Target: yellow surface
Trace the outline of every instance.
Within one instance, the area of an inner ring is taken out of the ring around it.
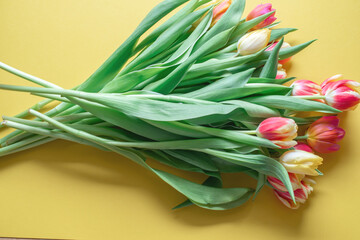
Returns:
[[[360,214],[359,206],[360,156],[359,140],[360,132],[360,110],[341,115],[341,124],[347,131],[341,151],[327,156],[321,169],[326,175],[316,179],[318,183],[307,204],[296,211],[289,210],[281,205],[268,188],[262,191],[254,202],[250,201],[242,207],[228,211],[218,212],[192,207],[172,212],[172,207],[184,199],[181,195],[144,169],[117,155],[63,141],[57,141],[32,150],[1,158],[0,163],[0,236],[82,239],[254,239],[359,239],[360,229],[358,225]],[[0,0],[0,61],[70,89],[85,80],[134,29],[142,18],[159,0],[16,0]],[[332,74],[343,73],[347,78],[360,80],[358,57],[360,53],[359,43],[360,33],[359,27],[360,0],[331,1],[325,0],[304,0],[300,1],[272,0],[282,27],[295,27],[301,29],[287,37],[288,42],[295,44],[315,38],[320,40],[294,58],[290,67],[289,75],[320,82]],[[37,102],[39,98],[22,93],[12,93],[0,91],[0,114],[13,115]],[[25,81],[0,71],[0,82],[23,85]],[[227,186],[243,186],[238,175],[226,175]],[[263,1],[248,1],[247,11]],[[194,180],[203,179],[197,175]]]

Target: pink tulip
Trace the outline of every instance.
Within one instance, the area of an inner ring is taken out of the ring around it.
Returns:
[[[246,19],[248,21],[270,12],[275,11],[275,10],[276,9],[272,9],[272,5],[271,3],[267,3],[265,4],[261,4],[254,8],[248,15]],[[254,27],[253,28],[252,30],[263,28],[273,23],[277,18],[275,16],[274,18],[275,12],[273,14],[260,23]]]
[[[309,80],[297,80],[296,82],[295,80],[291,86],[293,87],[292,94],[292,96],[300,96],[317,95],[321,96],[321,87],[316,83]],[[315,99],[313,100],[321,102],[325,103],[326,102],[322,99]]]
[[[277,41],[273,43],[264,51],[272,51],[278,43]],[[281,47],[281,49],[283,49],[291,47],[291,45],[289,43],[285,42],[284,41]],[[277,61],[281,64],[284,64],[292,59],[291,58],[290,56],[289,58],[284,59]]]
[[[296,203],[294,203],[290,196],[289,192],[283,191],[281,191],[274,189],[274,192],[276,196],[283,204],[289,208],[294,209],[295,209],[299,208],[300,204],[298,203],[304,204],[308,198],[309,194],[313,191],[313,188],[307,183],[305,179],[301,182],[301,188],[294,190],[295,200]]]
[[[327,104],[339,110],[344,111],[354,110],[360,102],[360,94],[355,88],[360,87],[360,83],[352,80],[339,80],[341,77],[341,75],[336,75],[326,80],[321,84],[322,90],[322,94],[325,95],[325,99]]]
[[[335,116],[325,116],[312,123],[307,131],[306,135],[308,136],[307,143],[316,151],[322,153],[327,153],[337,151],[341,147],[337,143],[345,136],[345,132],[342,128],[338,127],[339,123],[339,118]]]
[[[213,16],[212,25],[216,24],[217,20],[218,22],[222,16],[223,16],[230,6],[232,2],[232,0],[224,0],[213,9]]]
[[[295,146],[293,147],[297,150],[298,150],[307,151],[305,152],[313,153],[313,151],[311,147],[304,143],[299,143]]]
[[[261,122],[256,131],[258,136],[270,140],[277,145],[283,149],[286,149],[294,146],[298,143],[292,139],[297,138],[297,131],[298,127],[294,120],[286,118],[280,117],[271,117]]]

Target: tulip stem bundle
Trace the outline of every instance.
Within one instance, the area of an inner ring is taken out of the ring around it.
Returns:
[[[334,78],[327,79],[322,86],[307,80],[297,80],[290,87],[283,85],[295,78],[286,78],[286,72],[280,66],[314,41],[292,46],[284,41],[284,36],[297,29],[289,28],[274,28],[275,11],[270,4],[261,4],[242,20],[245,0],[212,1],[208,0],[165,0],[150,12],[131,35],[90,78],[83,83],[69,90],[1,63],[0,68],[33,83],[39,87],[16,86],[0,84],[0,89],[30,93],[46,99],[14,117],[4,116],[1,125],[17,129],[1,139],[0,157],[36,147],[57,139],[62,139],[95,147],[104,151],[112,151],[132,160],[153,173],[188,198],[179,208],[194,204],[200,207],[215,210],[223,210],[240,206],[253,196],[257,195],[264,185],[272,186],[276,195],[287,207],[296,208],[305,201],[312,190],[313,176],[323,175],[317,168],[323,160],[312,152],[330,152],[339,149],[337,143],[344,135],[335,114],[355,107],[359,100],[354,89],[356,82]],[[202,184],[195,183],[150,166],[145,159],[151,158],[167,166],[186,171],[201,173],[208,177]],[[258,180],[256,187],[223,188],[222,173],[244,173]],[[150,33],[139,43],[139,38],[165,16],[187,1],[185,6]],[[310,126],[305,136],[297,136],[298,125]],[[318,112],[316,117],[299,117],[297,112]],[[59,105],[47,111],[42,108],[54,101],[60,101]],[[338,104],[338,98],[344,99],[350,91],[351,98],[345,105]],[[320,118],[323,113],[333,115]],[[305,140],[308,144],[302,143],[294,140]]]

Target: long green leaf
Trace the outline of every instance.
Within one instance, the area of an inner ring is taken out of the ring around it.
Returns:
[[[325,104],[315,101],[310,100],[306,100],[290,96],[280,96],[275,95],[271,96],[248,97],[242,100],[269,107],[281,109],[285,109],[299,111],[312,111],[330,113],[337,113],[342,112]]]
[[[203,152],[222,158],[235,164],[238,164],[242,166],[247,167],[265,175],[273,176],[281,180],[284,184],[293,199],[294,199],[293,189],[287,172],[283,165],[277,161],[271,158],[267,157],[263,155],[256,155],[248,154],[248,155],[232,153],[225,152],[213,150],[204,150]]]
[[[280,41],[271,52],[271,53],[266,63],[261,72],[259,77],[262,78],[271,78],[275,79],[277,74],[278,63],[279,53],[281,47],[284,41],[284,39],[283,37]]]
[[[79,88],[79,90],[84,90],[90,92],[95,92],[100,90],[105,84],[113,79],[113,78],[130,57],[132,54],[133,49],[136,43],[140,37],[157,22],[170,12],[182,4],[189,0],[166,0],[154,7],[125,42],[103,63],[96,72],[89,77]]]

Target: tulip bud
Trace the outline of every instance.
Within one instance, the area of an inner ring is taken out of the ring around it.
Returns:
[[[319,168],[317,167],[322,164],[323,159],[315,154],[300,150],[291,150],[286,152],[280,157],[280,161],[282,164],[287,170],[287,171],[291,173],[302,174],[313,176],[318,176],[319,174],[315,169]]]
[[[212,26],[218,22],[216,21],[219,21],[222,16],[223,16],[230,6],[232,2],[232,0],[224,0],[218,5],[214,8],[213,13],[213,18],[211,26]]]
[[[339,150],[340,146],[337,143],[345,136],[345,132],[342,128],[338,127],[339,123],[339,118],[335,116],[325,116],[312,123],[306,133],[307,137],[307,141],[310,146],[316,151],[322,153],[328,153],[333,152]]]
[[[250,32],[241,37],[237,45],[238,53],[241,55],[249,55],[257,52],[264,48],[265,48],[269,41],[271,35],[271,31],[268,29],[260,29],[262,30],[258,30]]]
[[[215,25],[225,13],[231,4],[232,2],[232,0],[212,0],[205,4],[204,4],[197,8],[197,10],[198,10],[210,7],[211,6],[215,6],[213,10],[213,15],[211,25],[211,27]],[[204,19],[205,15],[202,17],[194,23],[193,22],[192,31],[201,23],[201,21]]]
[[[297,131],[298,127],[294,120],[286,118],[280,117],[271,117],[261,122],[256,131],[257,132],[257,136],[265,138],[271,141],[283,149],[286,149],[292,147],[298,143],[292,139],[297,138]]]
[[[279,42],[275,42],[269,46],[265,51],[272,51],[278,43]],[[283,49],[291,47],[291,45],[289,43],[285,42],[284,41],[281,47],[281,49]],[[281,64],[284,64],[292,59],[291,58],[290,56],[289,58],[284,59],[277,61]]]
[[[313,188],[309,185],[307,181],[301,181],[301,188],[294,190],[295,200],[296,203],[294,203],[288,191],[281,191],[274,189],[274,193],[279,200],[286,206],[291,209],[295,209],[299,208],[300,204],[298,203],[304,204],[308,198],[309,194],[313,191]]]
[[[313,153],[313,151],[311,147],[304,143],[298,143],[295,147],[294,145],[295,150],[300,150],[308,152]]]
[[[295,80],[291,86],[292,88],[293,86],[292,95],[293,96],[300,96],[319,95],[320,97],[321,93],[321,87],[316,83],[309,80],[297,80],[296,82]],[[326,102],[322,99],[315,99],[313,100],[318,101],[324,103]]]
[[[344,111],[354,110],[357,106],[360,101],[360,95],[356,88],[360,87],[360,83],[352,80],[338,80],[343,76],[339,75],[336,75],[326,80],[321,84],[322,90],[323,95],[325,95],[325,99],[327,104],[339,110]]]
[[[268,3],[264,4],[261,4],[254,8],[248,15],[246,19],[248,21],[252,19],[256,18],[270,12],[275,11],[275,10],[276,9],[272,9],[272,4]],[[253,26],[253,30],[263,28],[273,23],[277,18],[275,16],[274,18],[275,12],[273,14],[260,23],[254,27]]]

